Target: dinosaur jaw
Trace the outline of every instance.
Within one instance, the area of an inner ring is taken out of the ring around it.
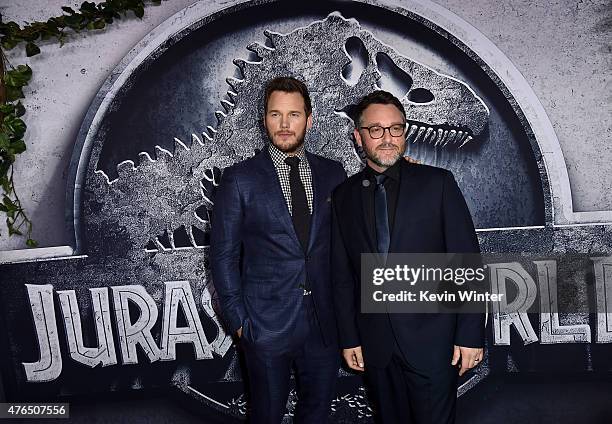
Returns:
[[[444,125],[429,125],[416,121],[408,121],[409,126],[407,130],[406,137],[407,143],[421,143],[444,147],[447,146],[456,146],[461,149],[465,144],[475,141],[472,132],[466,128],[461,128]]]

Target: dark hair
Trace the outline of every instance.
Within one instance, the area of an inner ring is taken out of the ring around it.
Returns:
[[[305,84],[296,78],[290,77],[277,77],[268,81],[265,88],[264,101],[264,113],[267,113],[268,101],[273,91],[281,91],[289,93],[295,92],[300,93],[304,100],[306,115],[310,115],[312,111],[312,105],[308,90]]]
[[[365,109],[372,104],[390,104],[395,106],[402,114],[406,121],[406,112],[400,100],[392,94],[386,91],[381,90],[377,90],[361,98],[353,110],[352,116],[356,129],[361,125],[361,117]]]

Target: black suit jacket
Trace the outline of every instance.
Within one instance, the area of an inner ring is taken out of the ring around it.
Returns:
[[[302,288],[307,281],[312,290],[317,316],[326,344],[336,344],[336,327],[332,301],[330,267],[331,191],[347,177],[340,163],[306,152],[312,173],[313,191],[313,210],[308,248],[304,251],[295,232],[274,165],[267,149],[253,157],[225,169],[214,200],[210,249],[211,268],[214,285],[219,297],[223,315],[232,334],[242,326],[242,336],[258,348],[273,351],[285,351],[290,346],[304,297]]]
[[[361,253],[376,252],[376,232],[367,222],[372,222],[364,205],[364,172],[359,172],[344,182],[333,192],[332,239],[332,261],[334,265],[334,300],[338,324],[340,345],[344,348],[362,346],[365,363],[384,368],[390,359],[395,338],[406,359],[417,368],[436,368],[447,366],[451,362],[453,345],[468,347],[482,347],[484,343],[484,314],[361,314],[360,309],[360,275]],[[473,224],[468,208],[451,172],[443,169],[424,165],[411,164],[402,160],[399,192],[389,253],[479,253],[479,247]]]

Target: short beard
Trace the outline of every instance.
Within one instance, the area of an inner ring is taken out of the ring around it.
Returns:
[[[402,157],[402,153],[398,151],[398,152],[395,156],[388,159],[383,159],[377,155],[375,151],[372,151],[365,147],[364,144],[363,148],[366,158],[378,166],[384,168],[388,168],[392,166]]]
[[[266,128],[266,131],[270,141],[277,149],[286,154],[291,154],[296,152],[300,147],[304,145],[305,139],[306,129],[305,127],[301,134],[296,132],[296,138],[297,142],[288,146],[286,145],[284,146],[280,144],[275,143],[273,135]]]

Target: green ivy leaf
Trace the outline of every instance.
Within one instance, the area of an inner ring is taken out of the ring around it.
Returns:
[[[32,77],[32,69],[27,65],[17,65],[17,68],[7,72],[7,74],[10,74],[16,77],[19,81],[20,86],[24,86],[29,82]]]
[[[38,243],[34,240],[30,238],[28,238],[26,242],[26,245],[31,248],[34,248],[38,246]]]
[[[12,235],[23,235],[21,232],[12,225],[8,225],[9,234],[9,238]]]
[[[4,118],[3,123],[4,128],[5,128],[17,137],[21,137],[25,132],[27,128],[24,121],[12,115],[9,115]]]
[[[144,9],[142,5],[139,5],[132,9],[137,17],[140,18],[142,18],[144,15]]]
[[[23,98],[25,97],[21,88],[19,87],[12,87],[7,85],[6,88],[6,93],[7,101],[10,102],[18,100],[19,98]]]
[[[0,212],[5,212],[5,213],[9,210],[2,204],[0,204]]]
[[[18,206],[14,203],[13,202],[7,195],[3,196],[3,203],[6,207],[8,212],[13,211],[17,211],[19,210]]]
[[[27,85],[28,81],[22,74],[15,70],[10,70],[5,75],[4,81],[7,86],[14,87],[22,87]]]
[[[26,45],[26,56],[29,57],[34,56],[40,53],[40,49],[39,48],[36,44],[30,41]]]
[[[26,145],[24,140],[22,139],[18,139],[20,140],[13,141],[10,146],[13,153],[18,154],[23,153],[26,149]]]
[[[101,20],[96,20],[93,25],[95,29],[102,29],[104,28],[106,24],[104,20],[100,19]]]
[[[0,150],[7,151],[9,150],[10,146],[10,139],[8,135],[4,132],[0,132]]]
[[[76,12],[70,7],[65,6],[61,8],[63,11],[71,15],[74,15]]]
[[[86,12],[95,13],[96,11],[96,6],[94,3],[85,1],[86,2],[83,2],[80,8],[81,13],[82,12]]]
[[[11,104],[4,104],[0,105],[0,113],[5,114],[11,114],[15,112],[15,105]]]
[[[2,173],[4,176],[0,178],[0,187],[1,185],[5,193],[12,191],[11,188],[10,182],[8,178],[6,176],[7,170],[8,172],[8,166],[7,169],[2,172]],[[4,168],[2,167],[0,166],[0,168]]]
[[[14,112],[17,117],[20,117],[24,115],[26,111],[26,110],[22,103],[20,102],[19,102],[15,105],[14,106]]]
[[[13,49],[19,42],[19,40],[17,40],[11,37],[8,36],[4,36],[6,37],[3,37],[1,43],[0,43],[4,49],[9,50]]]

